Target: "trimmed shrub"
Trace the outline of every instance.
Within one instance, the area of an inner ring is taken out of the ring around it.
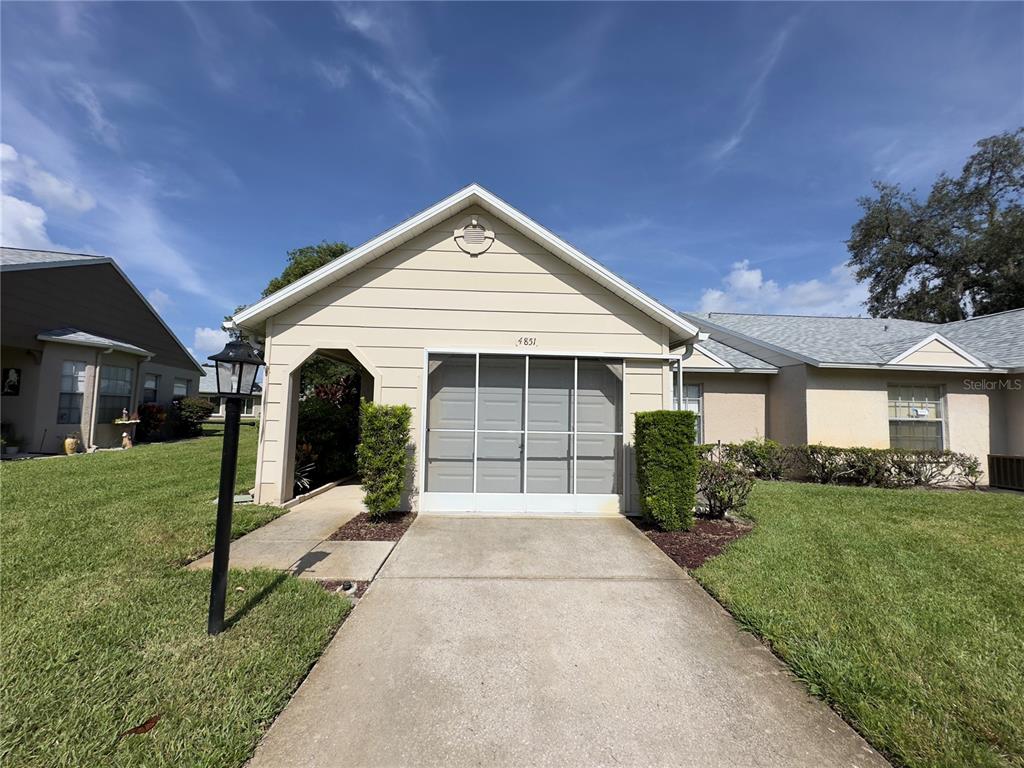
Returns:
[[[200,436],[202,430],[202,423],[210,417],[215,409],[213,404],[204,398],[194,397],[187,397],[173,402],[168,410],[167,417],[167,428],[172,438],[184,438]]]
[[[687,411],[662,411],[637,412],[635,418],[635,445],[637,480],[643,514],[664,531],[685,530],[692,527],[697,483],[697,448],[694,443],[696,434],[695,415]]]
[[[879,449],[862,447],[844,448],[820,445],[792,446],[787,449],[791,459],[791,465],[805,478],[823,484],[850,484],[891,488],[926,487],[955,484],[976,487],[982,473],[980,462],[975,456],[949,451],[918,451],[899,449]]]
[[[750,440],[737,444],[728,444],[723,446],[724,458],[739,464],[754,474],[755,478],[767,480],[781,480],[786,473],[787,461],[787,453],[784,447],[776,441],[766,439],[764,440]]]
[[[728,512],[739,512],[744,508],[755,481],[755,476],[749,469],[734,461],[720,456],[701,460],[699,466],[699,491],[707,506],[701,515],[714,519],[723,519]]]
[[[398,509],[406,476],[411,409],[405,405],[384,405],[363,400],[360,405],[360,441],[357,447],[357,460],[364,493],[364,502],[371,518],[380,518]]]

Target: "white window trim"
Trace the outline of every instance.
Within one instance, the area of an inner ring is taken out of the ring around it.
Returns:
[[[948,422],[948,407],[947,390],[945,385],[938,385],[901,382],[886,382],[886,412],[887,416],[886,423],[889,430],[889,447],[893,449],[890,423],[894,421],[913,423],[928,422],[940,422],[941,426],[940,432],[942,444],[938,450],[948,450],[949,445]],[[895,419],[888,416],[889,405],[893,402],[889,397],[889,387],[907,387],[911,388],[935,386],[938,390],[938,401],[941,405],[942,414],[940,419]]]

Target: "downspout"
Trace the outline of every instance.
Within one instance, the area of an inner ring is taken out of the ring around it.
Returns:
[[[691,357],[694,351],[694,344],[708,340],[711,335],[707,332],[698,332],[696,336],[687,341],[684,345],[684,352],[678,357],[677,364],[677,374],[678,396],[673,404],[675,411],[680,409],[683,396],[683,362]]]

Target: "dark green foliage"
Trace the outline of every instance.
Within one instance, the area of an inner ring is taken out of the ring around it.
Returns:
[[[714,519],[720,519],[730,512],[740,512],[745,507],[755,480],[755,475],[743,465],[722,456],[701,459],[699,463],[699,491],[707,506],[701,515]]]
[[[169,431],[169,436],[176,439],[200,436],[202,429],[201,424],[210,417],[214,410],[213,404],[205,399],[197,397],[186,397],[171,404],[167,414],[166,427]]]
[[[665,531],[684,530],[692,527],[697,485],[697,459],[695,415],[687,411],[651,411],[635,413],[635,445],[637,476],[642,509],[648,519]]]
[[[347,244],[340,242],[330,242],[324,241],[319,244],[293,249],[287,253],[287,264],[281,275],[270,280],[261,296],[265,298],[351,250]]]
[[[167,415],[165,408],[157,403],[145,403],[138,408],[139,423],[136,428],[136,441],[141,442],[154,442],[166,439],[167,435],[166,429]]]
[[[803,446],[791,446],[786,449],[790,459],[790,465],[796,475],[821,484],[850,484],[891,488],[912,487],[931,487],[939,485],[957,484],[976,487],[981,474],[980,463],[976,456],[950,451],[915,451],[900,449],[878,449],[862,447],[846,448],[814,444]]]
[[[409,459],[408,447],[411,410],[407,405],[383,405],[363,400],[360,406],[360,441],[357,448],[358,468],[364,492],[364,502],[371,518],[381,518],[399,508]]]
[[[296,438],[295,489],[298,494],[327,483],[338,480],[354,473],[356,468],[355,452],[359,437],[359,377],[349,375],[329,384],[317,384],[301,395],[298,412]],[[301,375],[305,376],[305,366]]]
[[[776,441],[766,439],[764,440],[750,440],[737,444],[729,444],[723,445],[724,458],[737,463],[751,472],[757,479],[772,480],[782,480],[786,473],[787,463],[786,449]]]
[[[902,190],[897,184],[878,182],[873,185],[878,196],[859,199],[863,214],[853,227],[848,247],[857,280],[870,282],[867,309],[871,315],[942,323],[1024,306],[1024,128],[983,139],[956,179],[942,173],[923,202]]]

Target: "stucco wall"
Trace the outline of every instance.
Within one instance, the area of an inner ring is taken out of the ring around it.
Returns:
[[[946,447],[951,450],[977,455],[984,466],[995,437],[998,442],[998,434],[991,425],[1006,419],[1006,404],[997,388],[985,383],[999,378],[949,373],[813,369],[809,372],[807,400],[808,442],[842,446],[889,447],[888,388],[890,384],[917,385],[940,385],[945,394],[946,412]]]
[[[537,351],[577,353],[662,354],[668,351],[667,329],[526,238],[482,211],[470,208],[282,312],[267,323],[267,365],[258,473],[258,500],[273,503],[288,499],[295,424],[287,412],[294,408],[297,387],[294,375],[303,361],[317,349],[351,349],[375,378],[375,399],[385,403],[405,403],[413,409],[413,442],[419,441],[423,348]],[[663,395],[668,381],[661,363],[633,366],[627,367],[627,431],[635,409],[668,407]],[[474,257],[460,251],[453,238],[454,228],[470,213],[477,213],[495,232],[495,242],[487,253]],[[410,504],[414,506],[418,477],[412,478]],[[527,347],[521,339],[536,340]]]
[[[684,384],[700,384],[703,388],[703,441],[710,443],[721,441],[725,443],[765,438],[767,434],[766,409],[769,376],[765,375],[725,373],[686,373],[684,368]]]
[[[1003,410],[1005,417],[1002,421],[1006,426],[1006,435],[1000,450],[1009,455],[1024,456],[1024,374],[1006,377],[1002,394]]]
[[[767,437],[786,445],[803,444],[807,442],[807,379],[806,366],[799,364],[779,367],[777,374],[769,377],[766,411]]]

